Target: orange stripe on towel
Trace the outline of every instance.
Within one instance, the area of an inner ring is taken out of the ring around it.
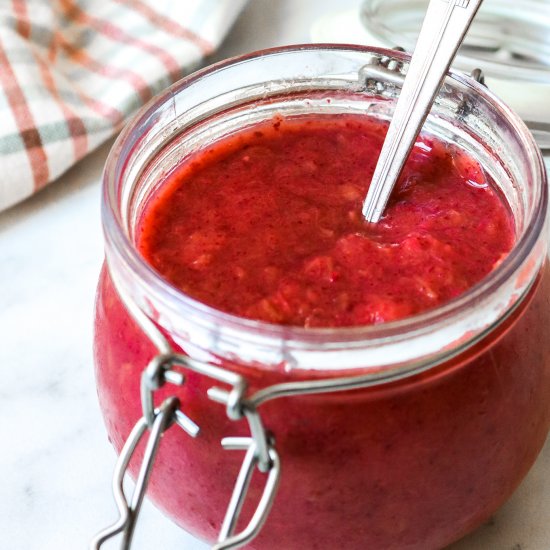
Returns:
[[[42,143],[40,135],[30,109],[16,75],[6,54],[4,47],[0,40],[0,84],[3,88],[6,94],[7,100],[10,106],[28,157],[33,177],[33,181],[35,190],[39,189],[48,182],[49,174],[47,159]]]
[[[192,42],[199,47],[204,56],[212,53],[214,49],[213,45],[192,31],[184,27],[180,24],[153,9],[152,7],[140,0],[115,0],[118,2],[139,13],[151,23],[164,31],[180,38],[186,39]]]
[[[118,26],[106,20],[91,15],[83,10],[72,0],[61,0],[64,7],[78,21],[89,26],[114,41],[132,45],[156,57],[161,61],[164,67],[174,81],[178,79],[181,74],[181,67],[174,57],[161,48],[155,45],[130,34]]]
[[[28,13],[27,4],[26,0],[12,0],[13,9],[16,17],[16,29],[19,35],[26,39],[30,38],[31,32],[31,26],[29,17]]]

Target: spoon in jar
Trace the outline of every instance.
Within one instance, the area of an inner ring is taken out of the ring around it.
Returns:
[[[395,184],[403,168],[447,72],[482,1],[483,0],[430,0],[427,11],[409,67],[381,152],[362,210],[363,215],[368,222],[376,223],[380,220]]]

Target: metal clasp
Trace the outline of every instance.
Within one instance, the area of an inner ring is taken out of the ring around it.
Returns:
[[[385,91],[386,87],[389,85],[393,87],[402,88],[405,77],[404,68],[407,62],[398,60],[394,58],[371,55],[369,60],[359,71],[358,77],[360,86],[365,90],[379,94]],[[403,52],[404,48],[396,47],[393,50]]]
[[[387,85],[389,85],[401,88],[405,79],[405,69],[407,62],[398,60],[394,58],[371,55],[369,61],[360,68],[358,77],[360,86],[369,91],[380,93],[384,91]],[[476,68],[471,71],[469,76],[484,86],[486,86],[484,73],[480,68]],[[398,46],[392,49],[395,51],[404,52],[403,48]]]
[[[406,74],[405,66],[406,62],[387,57],[380,57],[375,55],[371,55],[370,61],[362,67],[359,72],[359,85],[361,89],[374,93],[381,94],[389,90],[397,88],[402,88]],[[475,68],[469,75],[473,80],[486,87],[485,76],[481,69]],[[464,116],[469,113],[471,109],[467,101],[462,101],[457,104],[456,110],[457,114]],[[393,50],[400,51],[404,51],[403,48],[397,47]]]
[[[267,449],[270,464],[264,489],[257,507],[248,525],[239,534],[233,534],[243,506],[255,467],[259,467],[259,453],[256,443],[253,438],[243,438],[231,437],[222,439],[222,446],[229,450],[245,450],[246,452],[222,526],[217,543],[213,546],[213,550],[223,550],[239,547],[253,539],[261,529],[268,515],[274,500],[280,477],[280,459],[271,439]]]
[[[247,402],[244,395],[247,385],[242,376],[212,364],[197,361],[183,354],[164,353],[154,357],[141,375],[141,396],[143,416],[133,428],[118,458],[113,478],[113,492],[120,516],[117,522],[97,535],[91,543],[91,550],[99,550],[103,543],[119,534],[123,534],[121,549],[126,550],[130,548],[134,530],[162,435],[175,422],[188,434],[196,438],[201,428],[180,410],[180,401],[175,396],[167,398],[158,408],[154,408],[154,392],[168,383],[180,386],[185,383],[185,376],[179,369],[190,370],[229,385],[230,391],[215,386],[208,390],[210,399],[225,404],[227,416],[233,420],[246,419],[250,428],[251,438],[226,438],[221,442],[224,449],[247,450],[215,548],[219,550],[240,547],[256,536],[266,519],[274,499],[280,476],[280,462],[273,439],[269,438],[255,406]],[[267,475],[265,487],[257,508],[247,527],[237,534],[233,533],[247,494],[250,481],[255,468]],[[129,500],[125,494],[123,484],[128,467],[138,445],[149,429],[149,437],[133,494]]]
[[[99,550],[103,543],[120,533],[124,534],[121,546],[122,550],[129,550],[137,520],[141,507],[156,455],[158,451],[162,435],[172,423],[175,413],[179,406],[179,400],[172,396],[163,402],[159,408],[154,411],[155,417],[150,432],[142,462],[131,499],[128,499],[125,493],[123,483],[129,465],[139,443],[149,427],[145,417],[141,418],[135,425],[122,449],[116,464],[113,479],[113,491],[120,516],[114,524],[99,533],[93,540],[90,546],[91,550]]]
[[[156,412],[154,406],[154,391],[159,389],[168,382],[172,384],[180,386],[184,384],[185,378],[183,374],[172,369],[175,364],[173,355],[169,354],[157,355],[149,364],[142,374],[141,381],[141,397],[143,417],[146,421],[149,428],[152,429],[156,416]],[[184,431],[193,437],[197,436],[200,430],[199,426],[177,408],[174,412],[175,417],[174,420]]]

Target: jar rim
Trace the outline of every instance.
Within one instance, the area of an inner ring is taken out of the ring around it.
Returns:
[[[102,203],[102,219],[106,242],[112,247],[114,253],[138,278],[140,284],[155,296],[163,296],[172,303],[173,307],[196,313],[220,325],[227,325],[243,333],[254,334],[260,332],[268,337],[288,341],[307,343],[330,342],[337,344],[371,341],[380,341],[400,335],[422,332],[436,327],[465,308],[477,305],[483,297],[495,291],[517,271],[528,256],[542,233],[546,218],[548,198],[546,172],[541,153],[528,129],[520,118],[490,91],[472,79],[456,71],[449,70],[450,78],[484,96],[512,125],[529,156],[540,191],[539,199],[523,232],[510,252],[500,265],[478,283],[459,296],[437,307],[410,317],[377,325],[325,328],[307,328],[295,326],[279,325],[249,319],[226,313],[192,298],[173,286],[152,268],[140,255],[124,229],[118,209],[116,187],[119,175],[126,161],[127,150],[125,144],[131,134],[161,105],[193,83],[227,67],[262,57],[290,54],[297,52],[309,51],[318,53],[336,51],[395,56],[407,62],[408,54],[380,48],[355,45],[327,44],[302,44],[266,49],[228,59],[202,69],[180,80],[152,99],[141,108],[120,134],[109,154],[104,171]]]

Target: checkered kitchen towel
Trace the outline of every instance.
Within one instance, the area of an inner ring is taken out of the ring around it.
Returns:
[[[119,130],[128,116],[156,93],[192,70],[219,44],[247,0],[0,0],[0,210],[16,203],[55,179],[73,164]]]

